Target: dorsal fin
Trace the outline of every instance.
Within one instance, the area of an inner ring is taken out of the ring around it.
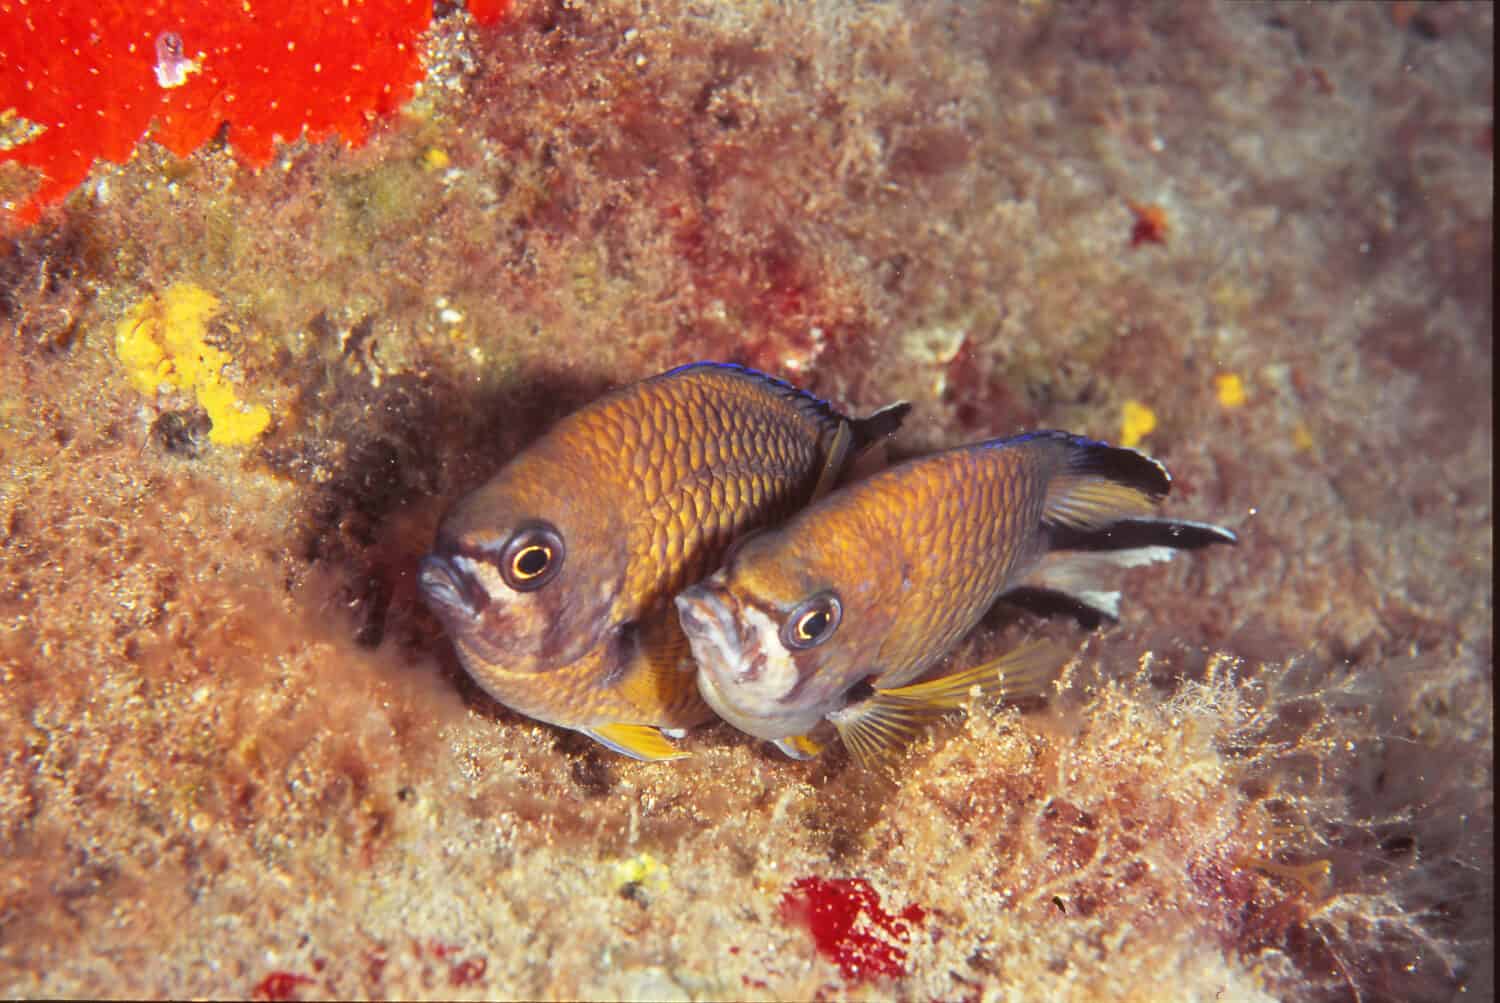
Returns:
[[[849,456],[856,456],[873,443],[894,433],[901,425],[911,406],[906,402],[900,402],[881,408],[864,419],[850,419],[823,399],[774,376],[738,364],[708,361],[699,361],[680,366],[652,378],[656,380],[681,377],[697,371],[750,382],[778,396],[806,414],[819,424],[836,430],[839,423],[849,422],[851,438]]]

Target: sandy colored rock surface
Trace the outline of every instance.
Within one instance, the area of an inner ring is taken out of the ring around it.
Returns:
[[[361,150],[293,143],[258,174],[215,147],[181,161],[148,144],[127,167],[100,167],[67,205],[0,246],[0,988],[4,996],[1481,1000],[1493,996],[1493,158],[1493,9],[1490,5],[521,4],[493,30],[448,12],[432,30],[428,77],[415,101]],[[1062,692],[1044,708],[979,708],[915,748],[894,779],[862,773],[841,755],[795,763],[718,725],[688,737],[689,761],[641,765],[497,707],[468,682],[414,590],[414,570],[444,510],[569,409],[618,384],[700,357],[774,371],[855,411],[911,399],[903,453],[1044,426],[1118,440],[1129,431],[1176,476],[1171,513],[1230,525],[1242,543],[1132,574],[1120,623],[1091,633],[1070,619],[1001,606],[956,658],[976,658],[1041,633],[1077,646]],[[792,888],[802,878],[865,880],[890,915],[921,910],[899,933],[860,918],[843,946],[820,952]],[[174,359],[175,345],[212,346],[215,372],[143,393],[140,367]],[[840,969],[859,937],[888,949],[896,977]],[[194,341],[172,303],[205,303],[215,301]]]

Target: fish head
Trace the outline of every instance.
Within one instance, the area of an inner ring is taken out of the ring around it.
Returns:
[[[870,664],[882,631],[869,629],[883,619],[867,588],[844,581],[836,552],[798,547],[794,535],[773,531],[756,535],[737,548],[721,570],[675,597],[679,617],[697,664],[700,693],[717,714],[738,729],[770,741],[808,732],[827,714],[840,708],[849,689],[875,669]]]
[[[573,663],[604,644],[616,630],[612,609],[625,581],[627,557],[619,545],[618,515],[599,492],[572,485],[566,471],[553,470],[522,456],[482,487],[460,501],[442,522],[433,551],[420,562],[419,588],[428,605],[442,621],[471,674],[483,685],[488,672],[535,673]]]

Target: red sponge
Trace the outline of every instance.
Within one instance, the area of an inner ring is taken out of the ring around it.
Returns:
[[[85,177],[96,158],[124,163],[153,120],[152,138],[181,157],[190,154],[229,121],[231,144],[249,165],[268,163],[277,137],[290,142],[304,132],[315,142],[335,133],[354,146],[365,141],[373,119],[403,104],[421,74],[421,36],[431,20],[432,0],[0,0],[0,36],[6,54],[0,65],[0,158],[39,169],[40,184],[27,200],[11,208],[21,222],[34,221],[43,206],[60,200]],[[493,21],[502,14],[509,0],[480,0],[470,6],[477,20]]]

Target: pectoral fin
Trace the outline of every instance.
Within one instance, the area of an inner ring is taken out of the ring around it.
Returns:
[[[928,681],[890,689],[876,689],[870,697],[828,716],[857,762],[868,768],[878,767],[910,744],[931,721],[963,706],[976,687],[981,699],[1015,699],[1043,695],[1067,659],[1068,649],[1051,641],[1029,643],[996,659]]]
[[[674,612],[662,611],[649,616],[636,628],[636,646],[615,686],[618,692],[639,714],[642,719],[673,727],[693,726],[710,719],[713,715],[698,691],[690,645]]]
[[[652,726],[615,723],[578,730],[613,751],[639,760],[656,762],[687,758],[692,754],[675,747],[664,737],[660,730]]]
[[[979,687],[979,698],[1014,700],[1043,695],[1069,657],[1069,648],[1056,642],[1043,640],[1028,643],[990,661],[927,681],[890,689],[876,689],[875,696],[915,702],[935,709],[950,710],[963,706],[973,688]]]

